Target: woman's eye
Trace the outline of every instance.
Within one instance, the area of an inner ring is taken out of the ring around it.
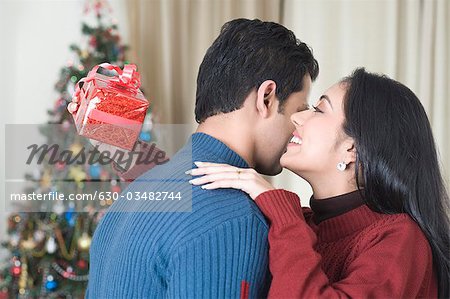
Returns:
[[[317,106],[312,106],[312,107],[314,111],[312,112],[323,113],[322,109],[321,111]]]

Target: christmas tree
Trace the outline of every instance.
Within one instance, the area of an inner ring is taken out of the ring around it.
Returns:
[[[73,202],[67,204],[59,202],[42,203],[38,212],[23,212],[10,214],[8,228],[8,240],[3,246],[11,253],[4,268],[0,273],[0,298],[83,298],[87,284],[89,263],[89,248],[93,232],[101,216],[113,200],[106,200],[99,203],[100,208],[91,205],[79,206]],[[122,67],[127,63],[125,54],[127,49],[121,42],[116,23],[110,19],[111,9],[104,0],[90,0],[85,3],[85,17],[94,17],[94,24],[82,23],[83,46],[70,45],[74,57],[61,70],[59,79],[55,86],[59,96],[52,109],[48,111],[50,119],[48,123],[40,127],[41,134],[45,136],[48,144],[58,143],[75,153],[90,146],[89,141],[82,137],[67,138],[68,132],[75,130],[72,116],[66,109],[72,97],[76,82],[87,75],[88,71],[100,63],[107,62]],[[34,172],[26,175],[26,180],[31,182],[25,193],[61,192],[66,193],[90,193],[94,188],[119,193],[123,187],[121,182],[110,165],[67,165],[62,162],[51,165],[44,162],[40,168],[36,168]],[[147,142],[152,139],[152,116],[150,108],[140,134],[140,139]]]

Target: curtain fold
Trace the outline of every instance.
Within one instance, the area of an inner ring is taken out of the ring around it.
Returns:
[[[238,17],[255,18],[279,22],[280,14],[280,0],[195,0],[191,1],[181,0],[130,0],[129,5],[129,12],[131,59],[138,64],[142,75],[144,91],[151,101],[156,113],[159,117],[159,122],[164,124],[181,123],[196,125],[194,114],[196,80],[198,68],[207,49],[220,32],[220,28],[225,22]]]
[[[144,90],[152,102],[161,123],[180,123],[191,124],[195,129],[194,110],[197,71],[206,50],[218,34],[224,22],[239,17],[258,18],[282,23],[295,32],[298,38],[312,47],[321,69],[318,80],[314,84],[310,98],[313,103],[325,89],[357,67],[364,66],[370,71],[384,73],[408,86],[417,94],[424,105],[431,121],[448,186],[450,174],[450,84],[450,0],[392,0],[388,1],[368,0],[212,0],[129,0],[128,8],[130,35],[131,59],[138,64],[142,74]],[[281,175],[272,180],[277,187],[292,190],[302,195],[303,204],[307,205],[311,191],[307,183],[285,170]]]

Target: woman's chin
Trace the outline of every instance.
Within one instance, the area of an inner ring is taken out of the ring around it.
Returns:
[[[288,170],[299,176],[303,176],[301,174],[301,165],[298,165],[299,159],[295,157],[291,156],[287,153],[286,153],[284,154],[283,154],[280,160],[280,164],[283,168]]]
[[[288,168],[286,167],[290,165],[289,164],[287,160],[286,162],[287,159],[286,154],[287,156],[287,152],[286,152],[281,156],[280,161],[280,165],[284,168]]]
[[[285,152],[283,154],[280,159],[280,164],[285,168],[287,168],[287,166],[292,166],[293,163],[297,160],[298,160],[297,155],[297,153],[291,151],[291,149],[287,148]]]
[[[284,153],[280,159],[280,165],[284,168],[292,171],[296,168],[295,165],[295,159],[287,153]]]

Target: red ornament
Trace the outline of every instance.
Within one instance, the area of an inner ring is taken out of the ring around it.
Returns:
[[[65,167],[65,163],[63,162],[60,162],[56,163],[56,168],[58,171],[62,171]]]
[[[111,187],[111,191],[115,193],[119,193],[121,192],[121,188],[119,186],[115,185]]]
[[[11,268],[11,272],[13,276],[18,277],[21,273],[21,267],[14,266]]]
[[[77,263],[77,267],[81,269],[86,269],[87,265],[87,262],[84,260],[79,260]]]
[[[109,172],[105,170],[102,170],[100,174],[100,180],[105,181],[107,181],[109,178]]]
[[[68,278],[73,276],[73,273],[72,273],[65,271],[64,271],[62,276],[65,278]]]
[[[5,286],[4,288],[0,290],[0,299],[6,299],[10,298],[8,292],[8,290]]]
[[[89,42],[89,45],[95,48],[97,45],[97,40],[95,36],[92,36]]]
[[[104,3],[99,2],[98,1],[95,5],[95,10],[96,10],[99,15],[100,13],[101,8],[102,10],[103,4]]]

